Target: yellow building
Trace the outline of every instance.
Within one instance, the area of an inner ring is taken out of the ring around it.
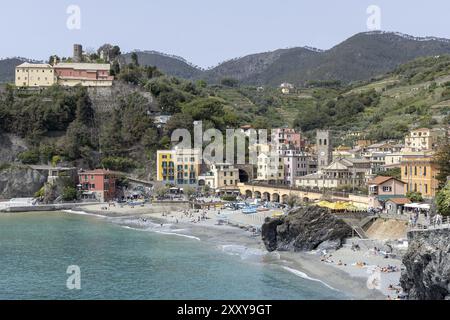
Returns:
[[[420,192],[424,198],[434,198],[437,192],[439,183],[436,177],[439,172],[439,169],[437,165],[433,160],[433,152],[418,152],[416,153],[403,155],[401,162],[401,180],[406,183],[406,192]]]
[[[179,149],[175,150],[161,150],[157,151],[157,181],[178,185],[192,185],[197,183],[201,170],[200,150],[196,149]]]
[[[34,64],[26,62],[16,67],[15,72],[15,85],[18,87],[37,87],[50,86],[56,83],[57,79],[54,70],[52,66],[48,64]]]

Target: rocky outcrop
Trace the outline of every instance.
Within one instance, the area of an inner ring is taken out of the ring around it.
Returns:
[[[403,258],[403,262],[405,269],[402,274],[400,283],[405,293],[408,294],[409,299],[416,300],[450,300],[450,229],[415,231],[408,233],[409,246],[407,252]]]
[[[24,140],[12,134],[8,134],[0,133],[0,165],[6,163],[10,163],[16,161],[18,154],[28,149],[26,144]]]
[[[44,184],[47,180],[47,176],[46,172],[34,170],[28,167],[12,165],[11,166],[0,169],[0,198],[7,199],[17,197],[32,197]]]
[[[310,206],[292,210],[287,216],[283,216],[279,218],[266,220],[262,228],[262,238],[268,251],[273,251],[277,250],[284,251],[308,251],[316,249],[332,250],[340,247],[344,239],[351,236],[353,230],[343,220],[338,218],[331,213],[328,209]]]

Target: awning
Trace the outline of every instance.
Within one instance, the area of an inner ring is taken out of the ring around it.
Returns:
[[[404,207],[406,208],[419,209],[426,210],[430,210],[431,206],[428,204],[410,203],[412,204],[405,204]]]

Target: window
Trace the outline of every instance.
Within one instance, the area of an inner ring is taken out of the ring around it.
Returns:
[[[423,171],[423,175],[426,176],[427,174],[427,168],[428,167],[424,166]]]
[[[392,187],[388,186],[384,186],[383,188],[383,192],[392,192]]]
[[[91,184],[91,189],[95,189],[95,184]]]

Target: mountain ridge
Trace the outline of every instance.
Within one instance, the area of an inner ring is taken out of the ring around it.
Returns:
[[[260,85],[277,86],[283,82],[289,82],[300,86],[304,85],[309,81],[322,81],[335,80],[347,83],[369,79],[385,73],[402,64],[419,57],[446,54],[450,54],[450,39],[429,36],[425,37],[416,37],[405,33],[385,31],[369,31],[359,33],[326,50],[306,46],[298,47],[293,47],[251,54],[227,60],[207,69],[202,68],[179,56],[168,54],[153,50],[136,50],[140,64],[155,66],[163,72],[170,76],[174,76],[190,80],[205,80],[213,85],[219,83],[226,78],[232,78],[245,85]],[[0,60],[0,81],[12,81],[16,61]],[[122,62],[127,63],[131,61],[131,52],[122,55]]]

